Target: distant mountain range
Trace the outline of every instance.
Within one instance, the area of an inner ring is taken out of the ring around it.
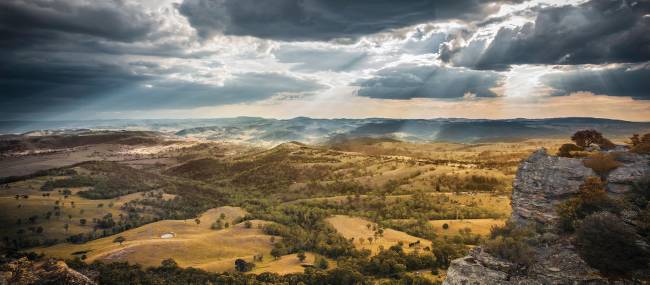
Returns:
[[[432,141],[441,141],[475,143],[480,142],[513,141],[535,138],[566,138],[577,130],[590,128],[598,130],[610,137],[628,136],[634,133],[643,133],[650,132],[650,122],[632,122],[617,120],[590,118],[516,119],[500,120],[456,119],[391,119],[379,118],[357,119],[316,119],[301,117],[285,120],[250,117],[239,117],[235,118],[207,119],[119,120],[67,121],[10,121],[0,122],[0,133],[7,134],[29,133],[35,135],[42,134],[55,134],[80,129],[125,130],[140,130],[155,131],[182,137],[189,137],[213,140],[262,144],[274,144],[290,141],[298,141],[308,143],[322,143],[343,138],[366,137],[390,138],[413,142]]]

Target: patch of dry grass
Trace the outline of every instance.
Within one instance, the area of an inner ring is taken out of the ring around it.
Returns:
[[[245,211],[239,208],[229,207],[222,207],[207,211],[198,218],[202,221],[198,225],[193,219],[185,220],[165,220],[149,224],[120,233],[126,240],[122,245],[112,242],[117,235],[99,239],[83,244],[61,244],[49,247],[33,249],[34,251],[61,258],[71,258],[75,252],[84,252],[87,257],[86,261],[91,262],[95,260],[110,261],[126,261],[133,264],[140,264],[144,266],[158,266],[163,259],[172,258],[182,267],[193,267],[215,272],[230,271],[234,270],[234,262],[237,258],[241,258],[252,261],[254,255],[261,254],[268,257],[272,248],[271,237],[262,232],[261,227],[268,222],[264,221],[254,220],[252,228],[247,228],[241,223],[226,229],[218,230],[213,230],[209,227],[224,212],[226,219],[231,221],[244,215]],[[166,233],[173,233],[174,237],[165,239],[160,236]]]
[[[505,220],[495,219],[466,219],[462,220],[434,220],[429,222],[434,228],[439,235],[446,236],[454,236],[459,234],[459,230],[461,230],[465,228],[469,228],[473,234],[478,234],[484,236],[490,234],[490,229],[494,226],[502,226],[505,224]],[[442,228],[444,224],[448,225],[447,229]]]
[[[354,238],[354,245],[359,249],[366,249],[371,250],[372,254],[378,253],[381,247],[386,249],[401,242],[407,245],[419,241],[423,246],[427,246],[431,244],[431,241],[425,239],[412,236],[403,232],[390,229],[385,229],[382,237],[375,239],[373,228],[367,228],[367,224],[374,225],[374,223],[362,218],[346,216],[344,215],[337,215],[326,219],[326,221],[330,224],[343,236],[348,239]],[[370,237],[374,238],[371,244],[367,239]],[[404,246],[407,251],[409,246]],[[364,239],[363,243],[360,239]]]

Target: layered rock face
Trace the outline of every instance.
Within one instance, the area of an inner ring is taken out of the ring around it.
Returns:
[[[525,273],[516,272],[517,266],[510,262],[492,256],[478,247],[472,250],[468,256],[453,261],[447,272],[447,278],[443,284],[450,285],[485,285],[500,284],[525,285],[562,284],[608,284],[606,280],[599,276],[597,271],[588,266],[575,252],[570,244],[557,244],[546,248],[538,249],[536,255],[537,262]]]
[[[598,271],[587,265],[568,241],[559,239],[535,249],[532,266],[525,272],[516,272],[515,264],[495,257],[477,247],[467,256],[453,261],[447,272],[446,285],[493,284],[609,284],[607,280],[599,276]],[[540,149],[520,164],[513,186],[511,220],[520,226],[531,225],[541,225],[552,229],[557,220],[556,206],[577,194],[580,186],[588,177],[597,175],[594,171],[584,166],[582,159],[550,156],[545,149]],[[630,191],[634,182],[650,174],[650,156],[625,152],[617,154],[617,160],[623,164],[606,176],[606,189],[613,197]]]
[[[580,185],[584,183],[586,177],[597,176],[594,171],[584,166],[582,160],[578,159],[550,156],[544,148],[533,153],[530,157],[520,164],[516,177],[513,183],[512,204],[512,220],[521,224],[531,222],[536,222],[542,224],[549,224],[558,218],[555,210],[555,206],[567,198],[578,193]]]
[[[62,261],[58,261],[53,259],[34,262],[30,261],[26,258],[22,258],[7,263],[0,267],[0,285],[8,284],[59,284],[82,285],[93,285],[97,284],[84,275],[70,268]]]

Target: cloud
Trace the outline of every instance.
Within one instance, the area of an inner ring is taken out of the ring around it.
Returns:
[[[116,41],[131,42],[143,38],[155,29],[156,21],[146,13],[140,7],[125,3],[119,0],[95,1],[55,1],[33,0],[6,0],[0,2],[0,45],[9,47],[30,46],[45,41],[63,37],[67,34],[73,34],[108,39]]]
[[[482,69],[505,69],[514,64],[587,64],[644,62],[650,60],[650,17],[650,2],[645,1],[603,0],[592,0],[578,6],[547,7],[538,11],[535,22],[514,28],[501,27],[491,42],[483,40],[475,40],[465,47],[457,48],[447,45],[441,55],[441,59],[451,62],[456,65]]]
[[[309,93],[326,87],[314,81],[278,73],[235,73],[220,85],[172,77],[181,69],[177,68],[166,70],[158,64],[147,62],[108,62],[81,58],[75,61],[68,58],[61,59],[51,58],[47,59],[19,58],[14,60],[3,60],[5,65],[0,66],[0,111],[5,117],[22,113],[76,111],[81,109],[102,111],[117,110],[149,110],[159,108],[168,108],[181,109],[256,101],[285,93]]]
[[[283,46],[274,51],[273,54],[281,63],[297,63],[292,69],[294,70],[308,72],[331,71],[347,71],[363,67],[368,59],[368,53],[363,51],[355,51],[332,48]]]
[[[397,2],[392,0],[278,0],[270,1],[248,0],[185,0],[179,7],[179,11],[186,16],[199,35],[205,38],[220,34],[246,36],[287,41],[320,41],[341,38],[353,38],[386,30],[435,20],[480,18],[489,13],[498,11],[499,6],[490,4],[504,2],[522,2],[520,1],[449,0],[436,1],[426,0],[405,0]]]
[[[267,99],[277,95],[286,94],[299,94],[310,93],[327,87],[314,81],[302,79],[278,73],[245,73],[236,75],[224,81],[223,85],[216,85],[178,80],[161,79],[147,82],[150,86],[122,91],[118,96],[109,98],[101,103],[108,103],[118,109],[136,110],[159,109],[186,109],[200,107],[251,102]]]
[[[447,68],[435,66],[406,64],[381,70],[371,79],[361,80],[355,84],[360,87],[358,92],[359,96],[384,99],[397,99],[406,100],[416,98],[443,98],[447,99],[468,97],[494,97],[498,96],[490,89],[499,86],[502,77],[496,72],[488,71],[476,71],[463,68]]]
[[[564,72],[551,73],[542,77],[542,82],[547,85],[555,89],[554,95],[567,95],[577,92],[590,92],[594,94],[602,94],[612,96],[625,96],[640,100],[650,100],[650,65],[646,64],[639,66],[628,66],[613,68],[591,70],[586,68],[582,68]]]

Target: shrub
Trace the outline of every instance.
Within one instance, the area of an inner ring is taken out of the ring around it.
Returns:
[[[509,237],[498,236],[494,239],[486,241],[485,247],[488,252],[498,257],[505,259],[522,266],[527,266],[531,264],[534,253],[532,248],[527,243],[522,240]]]
[[[585,150],[584,149],[574,144],[564,144],[559,148],[558,152],[558,156],[564,157],[568,157],[570,158],[576,156],[571,152],[576,152]]]
[[[601,149],[606,150],[614,149],[616,146],[615,144],[608,139],[606,138],[602,138],[597,144]]]
[[[624,274],[632,270],[643,268],[645,264],[645,255],[643,249],[637,245],[635,238],[636,234],[634,230],[614,214],[603,212],[599,212],[586,217],[576,232],[576,243],[579,249],[579,252],[588,264],[606,274]]]
[[[534,231],[525,227],[520,227],[511,222],[508,221],[505,225],[500,227],[496,226],[492,227],[489,238],[484,244],[485,250],[493,255],[510,261],[520,266],[526,267],[531,264],[534,253],[531,245],[534,240]]]
[[[583,163],[586,167],[590,168],[603,178],[606,177],[609,172],[621,166],[621,163],[615,160],[615,154],[609,154],[597,153],[586,159]]]
[[[589,177],[580,187],[580,192],[578,196],[568,200],[557,206],[557,212],[559,217],[558,226],[561,231],[566,232],[573,232],[582,219],[591,214],[602,211],[607,211],[617,213],[622,209],[619,203],[608,196],[604,188],[604,183],[597,177]]]

